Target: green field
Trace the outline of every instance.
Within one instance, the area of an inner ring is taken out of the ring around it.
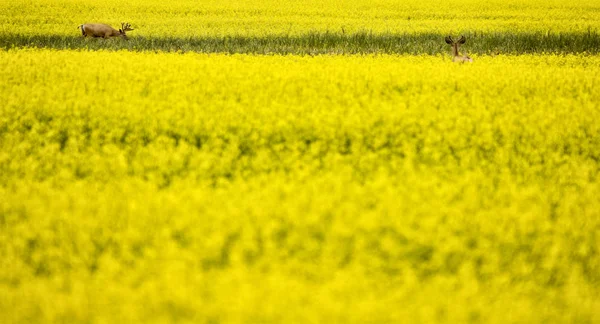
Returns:
[[[86,39],[78,36],[40,35],[14,35],[0,36],[0,48],[8,49],[18,47],[50,48],[66,50],[119,50],[142,51],[220,53],[313,55],[320,54],[406,54],[423,55],[445,54],[449,52],[448,47],[443,41],[445,35],[435,34],[375,34],[368,32],[360,32],[353,34],[311,32],[304,35],[233,36],[183,37],[132,37],[129,41]],[[482,55],[548,53],[557,53],[566,54],[579,53],[598,54],[600,50],[600,35],[591,31],[587,33],[554,34],[534,33],[466,34],[469,43],[463,47],[470,52]]]

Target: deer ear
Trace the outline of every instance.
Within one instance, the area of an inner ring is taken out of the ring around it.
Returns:
[[[451,45],[453,43],[451,38],[452,37],[449,36],[445,37],[445,41],[446,43]]]
[[[120,31],[118,32],[123,33],[123,30],[121,29],[118,30]]]
[[[464,44],[466,42],[466,38],[463,36],[462,35],[458,42],[460,44]]]

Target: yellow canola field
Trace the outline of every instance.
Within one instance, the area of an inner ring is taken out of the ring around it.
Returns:
[[[13,49],[0,52],[0,261],[0,313],[5,322],[113,323],[118,322],[487,322],[598,322],[600,305],[600,251],[596,242],[600,224],[600,102],[598,94],[600,57],[581,55],[480,56],[474,64],[453,64],[448,56],[276,56]]]
[[[206,1],[186,0],[178,1],[136,0],[124,1],[41,0],[35,1],[14,0],[0,2],[0,34],[49,35],[78,35],[77,26],[87,22],[102,22],[117,26],[124,21],[129,21],[136,30],[131,35],[184,38],[235,35],[251,36],[280,35],[301,35],[318,32],[343,33],[367,32],[380,33],[432,33],[436,34],[487,33],[576,33],[598,32],[600,28],[600,2],[585,0],[507,0],[477,0],[455,1],[420,0],[377,0],[359,1],[335,0],[331,1],[313,0],[302,1],[286,0],[231,0],[227,1],[213,0]]]

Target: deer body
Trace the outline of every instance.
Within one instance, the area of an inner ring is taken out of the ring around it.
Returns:
[[[127,40],[126,30],[127,31],[135,30],[131,28],[129,23],[121,23],[121,29],[117,30],[110,26],[105,24],[93,23],[87,23],[82,25],[78,26],[81,30],[83,37],[87,37],[88,36],[97,38],[100,37],[107,39],[113,37],[122,37]]]
[[[468,56],[464,55],[460,55],[458,50],[459,46],[465,43],[466,39],[463,35],[458,41],[454,41],[451,37],[452,36],[447,36],[445,39],[446,43],[452,46],[452,50],[453,62],[457,62],[461,63],[468,62],[473,62],[473,60]]]

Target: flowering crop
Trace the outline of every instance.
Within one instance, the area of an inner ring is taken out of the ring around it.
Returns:
[[[111,0],[92,3],[79,0],[40,0],[33,3],[21,0],[0,3],[0,49],[29,47],[67,49],[151,51],[281,54],[351,54],[384,53],[437,54],[449,51],[443,40],[446,35],[467,35],[467,46],[472,53],[485,54],[574,53],[596,54],[600,52],[600,3],[586,0],[561,1],[521,0],[499,1],[469,0],[456,3],[427,0],[314,1],[269,0],[265,1],[234,0],[230,1],[203,1],[187,0],[174,2],[133,0],[126,2]],[[84,39],[77,27],[85,22],[104,22],[116,27],[123,21],[129,21],[135,30],[129,33],[129,41],[122,40]]]
[[[475,56],[476,64],[452,64],[447,56],[364,55],[360,56],[278,56],[15,49],[0,51],[0,281],[0,313],[7,322],[325,322],[598,322],[600,258],[597,241],[600,224],[600,124],[598,56],[568,55]]]
[[[443,1],[429,0],[378,0],[360,1],[334,0],[330,1],[312,0],[307,1],[277,0],[251,1],[247,0],[211,1],[184,0],[176,1],[140,0],[121,1],[109,0],[94,2],[78,0],[37,0],[35,4],[22,0],[0,2],[0,33],[34,35],[74,35],[78,33],[76,26],[86,22],[103,22],[116,25],[123,21],[129,21],[136,28],[135,35],[147,36],[192,37],[245,35],[252,36],[279,35],[303,35],[310,32],[352,33],[366,31],[377,33],[432,33],[436,34],[542,32],[562,33],[598,31],[600,26],[600,2],[584,0],[510,0],[506,1],[494,0]]]

